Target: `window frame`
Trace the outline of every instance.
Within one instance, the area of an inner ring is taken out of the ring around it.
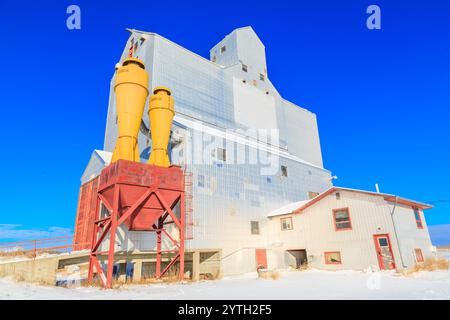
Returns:
[[[413,208],[414,217],[415,219],[416,225],[418,229],[424,229],[423,218],[422,220],[421,210],[417,208]]]
[[[421,248],[414,248],[415,259],[417,263],[421,263],[425,261],[424,260],[423,254]],[[419,258],[420,256],[420,260]]]
[[[341,265],[342,263],[342,256],[340,251],[325,251],[324,254],[324,258],[325,264],[330,265]],[[334,254],[337,253],[339,254],[339,262],[328,262],[327,257],[328,254]]]
[[[346,208],[341,208],[333,209],[332,211],[333,223],[335,231],[348,231],[353,229],[351,218],[350,211],[348,207],[344,207]],[[348,215],[348,221],[350,225],[349,227],[343,228],[339,228],[337,227],[336,216],[336,212],[341,211],[345,211],[343,210],[347,211]]]
[[[198,174],[197,177],[197,187],[201,188],[205,188],[206,184],[206,179],[204,175],[202,174]]]
[[[281,177],[286,177],[287,179],[288,175],[288,167],[285,165],[281,165],[280,168],[281,173]]]
[[[215,158],[220,161],[226,162],[227,157],[226,148],[218,147],[216,147],[215,154]]]
[[[293,230],[293,222],[292,217],[284,217],[280,218],[280,225],[281,231],[284,231]],[[283,228],[283,221],[286,220],[290,220],[290,228]]]
[[[259,221],[251,220],[250,223],[251,224],[250,227],[251,227],[250,229],[251,235],[260,235],[260,230]],[[253,223],[256,223],[257,227],[257,233],[253,233]]]

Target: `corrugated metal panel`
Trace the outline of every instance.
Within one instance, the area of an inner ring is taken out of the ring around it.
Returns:
[[[402,205],[397,205],[394,212],[394,219],[399,240],[399,244],[403,259],[403,263],[410,268],[416,264],[415,253],[415,249],[421,249],[424,259],[429,258],[433,256],[431,241],[423,212],[421,214],[423,229],[418,228],[416,222],[413,208]],[[391,204],[391,210],[394,205],[395,204]]]
[[[90,248],[90,243],[92,240],[92,236],[94,224],[94,220],[97,218],[96,209],[97,191],[98,187],[99,177],[97,177],[84,184],[80,187],[77,213],[75,226],[74,243],[74,250],[82,250]]]

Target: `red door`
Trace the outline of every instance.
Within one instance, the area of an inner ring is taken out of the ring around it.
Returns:
[[[390,239],[388,234],[379,234],[374,236],[375,245],[379,266],[381,270],[388,270],[395,269],[396,267],[391,245]]]
[[[258,269],[263,268],[267,269],[267,260],[266,249],[255,249],[257,268]]]

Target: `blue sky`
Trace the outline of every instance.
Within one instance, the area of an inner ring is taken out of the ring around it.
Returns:
[[[128,1],[27,1],[1,0],[0,5],[0,28],[2,72],[0,87],[2,154],[0,158],[3,181],[1,188],[0,239],[70,233],[74,223],[80,177],[93,149],[102,147],[106,116],[110,77],[129,34],[124,29],[128,27],[155,32],[205,57],[211,47],[235,28],[251,25],[265,44],[269,77],[283,97],[317,113],[325,167],[338,176],[337,185],[372,190],[377,181],[382,191],[422,201],[450,200],[450,160],[450,28],[448,17],[450,2],[445,0],[425,1],[356,1],[186,1],[168,4],[161,1],[135,0],[132,7]],[[435,208],[426,213],[427,220],[436,243],[450,243],[450,201],[435,202]],[[382,30],[367,30],[366,25],[366,9],[372,3],[381,7]],[[66,28],[66,7],[75,3],[81,7],[81,30],[71,31]]]

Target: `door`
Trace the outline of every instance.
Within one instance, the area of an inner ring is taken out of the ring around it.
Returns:
[[[306,250],[302,249],[294,249],[292,250],[287,250],[287,254],[288,252],[292,258],[293,257],[295,260],[295,265],[290,264],[291,267],[298,268],[302,267],[302,266],[307,264],[307,259]]]
[[[395,269],[395,262],[392,250],[390,239],[388,234],[379,234],[374,236],[376,250],[379,266],[381,270],[388,270]]]
[[[261,269],[262,268],[267,269],[267,260],[266,249],[255,249],[255,250],[257,269]]]

